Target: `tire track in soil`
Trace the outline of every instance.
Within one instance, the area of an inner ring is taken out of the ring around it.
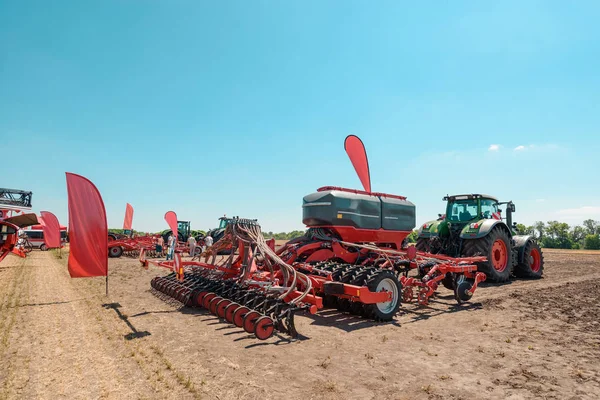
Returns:
[[[156,346],[151,350],[146,349],[144,339],[125,340],[125,336],[131,332],[111,309],[106,309],[101,305],[112,302],[104,296],[103,283],[96,279],[71,279],[66,268],[66,258],[59,260],[54,257],[52,252],[35,252],[20,263],[10,262],[10,273],[1,275],[0,286],[6,287],[0,307],[0,348],[2,356],[0,386],[2,397],[19,398],[164,398],[174,396],[180,398],[200,398],[188,376],[174,369],[160,348]]]

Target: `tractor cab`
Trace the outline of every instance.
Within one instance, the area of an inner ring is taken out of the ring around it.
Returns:
[[[464,195],[447,196],[442,200],[447,201],[446,221],[454,225],[459,225],[463,226],[469,223],[478,221],[482,219],[501,219],[501,214],[499,208],[499,203],[497,199],[491,196],[476,194],[468,194]]]
[[[178,221],[178,231],[186,236],[189,236],[190,230],[190,221]]]
[[[226,227],[229,223],[230,219],[226,217],[220,217],[219,220],[219,227],[216,229],[225,229]]]

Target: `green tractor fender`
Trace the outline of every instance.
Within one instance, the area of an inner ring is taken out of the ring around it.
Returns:
[[[494,219],[483,219],[478,221],[467,224],[461,231],[460,238],[465,239],[478,239],[487,236],[495,227],[499,225],[503,227],[508,232],[510,238],[510,231],[507,226],[503,221]]]
[[[420,226],[418,230],[418,238],[427,238],[436,237],[444,234],[448,230],[447,223],[443,220],[432,220],[434,221],[429,221]]]

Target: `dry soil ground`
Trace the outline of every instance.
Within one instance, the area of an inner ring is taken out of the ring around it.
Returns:
[[[179,309],[163,302],[149,292],[150,278],[166,272],[157,268],[141,269],[135,259],[110,259],[110,296],[104,297],[104,278],[70,279],[66,267],[66,257],[59,259],[51,252],[33,251],[26,260],[10,256],[0,264],[0,398],[103,398],[308,399],[600,399],[600,309],[599,304],[600,252],[546,251],[545,279],[537,281],[515,281],[505,285],[480,287],[470,305],[457,307],[449,292],[442,288],[428,309],[406,304],[394,323],[376,324],[328,310],[318,316],[297,318],[297,328],[306,338],[292,342],[281,336],[262,342],[198,309]]]

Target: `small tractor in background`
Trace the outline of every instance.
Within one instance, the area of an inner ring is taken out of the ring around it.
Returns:
[[[499,202],[495,197],[481,194],[463,194],[443,197],[443,201],[447,201],[446,215],[442,215],[436,220],[427,222],[419,227],[416,246],[418,251],[457,257],[485,256],[488,260],[478,264],[478,270],[485,273],[488,280],[496,282],[504,282],[510,279],[511,274],[524,278],[542,278],[544,260],[541,249],[535,238],[530,235],[519,235],[511,215],[516,211],[513,201]],[[501,205],[506,205],[506,220],[502,218]],[[443,281],[444,286],[450,288],[451,276]]]
[[[194,236],[198,242],[203,239],[205,235],[202,231],[195,231],[191,230],[191,221],[178,221],[178,241],[186,243],[190,236]],[[167,243],[168,237],[172,234],[172,230],[168,229],[161,232],[160,234],[163,238],[166,244]]]

